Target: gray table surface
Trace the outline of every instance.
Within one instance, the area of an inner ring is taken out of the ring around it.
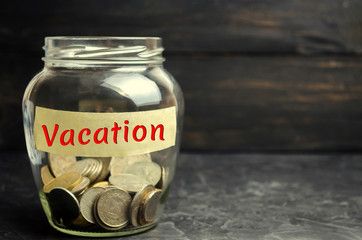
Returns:
[[[174,183],[160,224],[155,228],[147,232],[128,237],[120,237],[119,239],[243,239],[251,240],[258,239],[276,240],[289,239],[326,239],[331,240],[362,239],[362,155],[354,154],[329,154],[317,155],[295,154],[228,154],[182,153],[180,157]],[[36,192],[29,163],[25,154],[15,153],[1,153],[0,175],[0,239],[87,239],[64,234],[52,229],[47,222]]]

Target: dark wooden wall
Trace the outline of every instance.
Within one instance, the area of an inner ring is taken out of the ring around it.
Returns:
[[[41,70],[43,64],[40,59],[43,55],[42,48],[44,36],[65,35],[157,36],[163,37],[167,60],[165,66],[175,77],[183,89],[186,102],[186,109],[182,150],[246,151],[362,151],[362,1],[358,0],[242,0],[181,0],[177,1],[165,0],[124,1],[112,0],[97,1],[93,0],[66,1],[62,0],[42,1],[25,1],[13,0],[2,3],[0,10],[0,56],[1,66],[0,77],[1,85],[0,108],[0,150],[24,150],[21,113],[21,98],[26,85],[35,73]]]

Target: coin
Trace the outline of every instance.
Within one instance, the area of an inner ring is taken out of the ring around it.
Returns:
[[[104,193],[105,189],[103,188],[97,187],[94,187],[87,189],[83,194],[80,200],[80,212],[84,218],[86,220],[91,223],[95,223],[95,221],[93,213],[93,207],[96,200],[103,191]]]
[[[90,182],[89,178],[85,177],[82,177],[82,181],[72,189],[71,188],[71,192],[75,195],[79,195],[81,193],[89,186]]]
[[[89,177],[95,173],[93,172],[95,172],[99,171],[100,163],[99,161],[93,158],[87,158],[79,161],[77,162],[82,162],[86,164],[86,168],[83,169],[84,173],[83,173],[84,175]],[[92,181],[91,177],[90,180]]]
[[[80,173],[84,176],[86,176],[90,171],[92,167],[93,162],[86,159],[84,159],[75,162],[66,168],[65,167],[64,172],[74,171]]]
[[[105,180],[108,175],[110,172],[109,168],[111,159],[110,157],[104,157],[100,158],[96,158],[102,162],[102,169],[98,177],[95,181],[95,182],[99,182]]]
[[[90,225],[90,223],[86,220],[84,218],[82,215],[83,214],[79,214],[77,218],[70,221],[70,224],[74,226],[81,227],[85,227]]]
[[[165,167],[161,167],[161,177],[159,181],[156,185],[157,188],[162,189],[166,186],[167,182],[168,174],[166,171],[166,168]]]
[[[50,152],[48,156],[49,164],[50,168],[54,176],[56,177],[64,173],[64,170],[74,163],[76,162],[76,157],[72,156],[68,156],[57,154],[51,153]]]
[[[168,197],[172,183],[171,181],[170,184],[168,184],[165,190],[162,190],[162,194],[161,196],[160,203],[163,204],[165,203]]]
[[[109,181],[110,183],[123,189],[130,193],[135,193],[139,191],[143,188],[144,184],[145,185],[151,184],[149,183],[144,179],[138,176],[131,174],[122,174],[118,175],[112,176],[109,177]]]
[[[98,226],[106,230],[114,231],[123,228],[123,226],[117,227],[110,227],[104,224],[100,219],[98,215],[98,211],[97,208],[98,204],[97,199],[94,205],[93,210],[93,214],[96,222]]]
[[[96,161],[92,161],[92,167],[88,175],[88,176],[90,179],[91,183],[94,183],[95,181],[99,176],[102,170],[102,164],[101,160],[96,159],[92,159]]]
[[[43,189],[44,193],[48,193],[54,188],[60,187],[65,188],[69,190],[73,189],[74,187],[80,183],[82,179],[82,175],[80,173],[76,172],[67,172],[55,178],[45,185],[44,184]]]
[[[100,161],[93,158],[87,158],[85,159],[84,159],[77,161],[69,166],[68,168],[64,169],[64,173],[65,172],[73,171],[81,173],[82,175],[87,177],[89,178],[91,183],[97,178],[102,169],[101,163]]]
[[[155,186],[159,181],[161,177],[161,168],[157,163],[151,162],[138,162],[131,165],[126,168],[125,173],[132,174],[140,177],[144,179],[149,183]]]
[[[141,210],[140,219],[139,219],[141,224],[143,225],[147,224],[151,222],[155,219],[157,213],[157,209],[159,204],[162,193],[162,191],[157,189],[147,194],[142,203]]]
[[[46,165],[41,168],[41,178],[44,185],[50,182],[50,181],[54,179],[54,177],[50,171],[50,170],[48,166],[49,165]]]
[[[138,155],[128,156],[126,157],[127,159],[128,166],[133,164],[137,162],[152,162],[152,159],[150,153],[145,153],[147,154],[142,154]]]
[[[98,217],[101,223],[107,226],[112,228],[116,228],[120,229],[128,224],[128,210],[132,199],[130,195],[125,191],[121,189],[117,188],[108,189],[99,196],[96,207]]]
[[[110,175],[115,175],[123,173],[126,167],[127,167],[127,163],[126,160],[123,159],[123,157],[112,157],[112,159],[109,167],[110,171]]]
[[[151,157],[149,153],[146,154],[145,154],[130,156],[118,157],[120,156],[112,157],[110,165],[110,171],[111,175],[115,175],[119,174],[124,173],[125,169],[129,166],[137,162],[150,162],[152,161]]]
[[[131,203],[129,211],[129,219],[132,225],[136,227],[139,226],[138,218],[140,206],[142,202],[146,195],[155,190],[155,187],[152,185],[145,185],[140,191],[136,193]]]
[[[109,186],[109,182],[107,181],[99,181],[101,182],[97,182],[91,186],[94,187],[101,187],[105,188],[105,187]]]
[[[76,197],[68,190],[64,188],[58,187],[56,187],[51,190],[47,196],[48,202],[53,216],[57,219],[75,219],[78,217],[79,213],[79,203]]]
[[[82,175],[85,176],[89,177],[96,168],[97,163],[98,163],[95,159],[91,158],[86,158],[81,160],[77,162],[80,163],[79,167],[80,167],[79,171],[82,171]]]

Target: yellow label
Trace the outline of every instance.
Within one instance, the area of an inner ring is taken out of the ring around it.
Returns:
[[[133,155],[146,153],[161,150],[175,145],[176,131],[176,111],[175,107],[171,107],[157,110],[134,112],[108,113],[80,112],[54,110],[40,107],[36,107],[35,113],[34,132],[35,148],[41,151],[74,156],[103,157]]]

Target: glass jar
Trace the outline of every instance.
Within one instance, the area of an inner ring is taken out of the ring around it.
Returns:
[[[24,127],[27,148],[35,181],[42,205],[50,225],[61,232],[82,236],[118,236],[132,234],[144,231],[153,227],[159,222],[174,174],[176,161],[179,152],[184,106],[181,89],[174,79],[163,67],[162,47],[161,38],[148,37],[46,37],[45,42],[44,69],[31,80],[24,93],[23,104]]]

